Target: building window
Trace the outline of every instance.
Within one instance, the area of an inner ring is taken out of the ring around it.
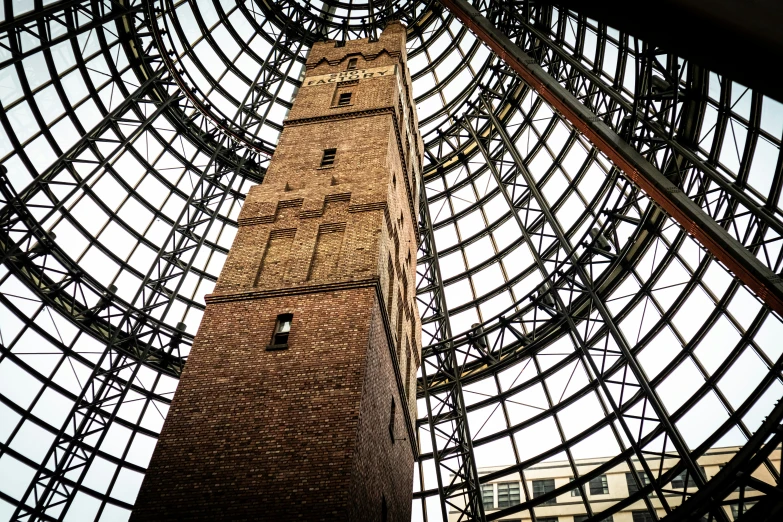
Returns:
[[[632,522],[653,522],[653,518],[651,514],[647,511],[632,511]]]
[[[574,522],[585,522],[590,517],[587,515],[578,515],[574,517]],[[610,516],[600,519],[600,521],[598,522],[613,522],[613,518],[610,514]]]
[[[352,92],[343,92],[339,94],[337,106],[346,106],[351,104]]]
[[[278,314],[270,347],[270,349],[276,349],[287,348],[288,340],[290,332],[293,314]]]
[[[733,519],[737,519],[740,515],[740,503],[736,503],[730,505],[731,510]],[[757,502],[749,502],[745,501],[747,502],[742,503],[742,516],[749,511]]]
[[[520,504],[520,486],[518,482],[505,482],[497,484],[498,508],[504,508]]]
[[[550,492],[554,491],[555,488],[554,479],[546,479],[542,480],[532,480],[533,498],[536,498]],[[556,504],[556,498],[553,498],[542,503],[542,505],[547,505]]]
[[[573,497],[577,497],[581,496],[581,494],[579,489],[578,487],[573,489],[570,492],[570,496]],[[572,482],[576,479],[570,477],[569,481]]]
[[[639,490],[635,481],[632,473],[625,473],[626,481],[629,495],[638,492]],[[638,474],[644,487],[650,483],[646,473],[642,472]]]
[[[358,60],[358,58],[349,58],[347,66],[347,70],[353,70],[357,68]]]
[[[336,148],[324,149],[320,167],[326,167],[333,166],[335,162],[336,152]]]
[[[482,501],[485,510],[494,510],[494,484],[485,484],[481,486],[482,497]]]
[[[607,479],[606,475],[601,475],[589,481],[590,495],[600,495],[609,493]]]
[[[390,413],[389,426],[388,426],[390,437],[393,444],[395,440],[395,426],[396,408],[396,404],[393,397],[391,401]]]
[[[537,517],[537,521],[540,522],[558,522],[558,518],[556,517]]]
[[[696,487],[696,484],[693,478],[693,475],[686,470],[683,470],[681,473],[672,479],[671,484],[673,489],[684,489],[686,486],[686,474],[687,476],[687,488]]]

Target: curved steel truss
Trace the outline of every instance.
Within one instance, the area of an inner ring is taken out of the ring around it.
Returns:
[[[297,89],[309,47],[317,39],[375,38],[389,19],[402,19],[409,28],[408,57],[425,151],[417,289],[425,344],[419,377],[418,462],[414,484],[415,520],[494,520],[509,516],[539,518],[550,500],[570,493],[590,520],[600,520],[635,505],[656,520],[763,520],[780,510],[780,462],[771,458],[783,437],[781,318],[704,247],[607,155],[514,69],[490,50],[439,1],[157,0],[36,0],[7,4],[0,35],[0,520],[124,520],[130,512],[204,307],[236,232],[236,219],[249,186],[261,181]],[[778,286],[783,265],[783,155],[783,105],[704,67],[599,22],[536,0],[514,3],[476,0],[471,6],[541,73],[660,173]],[[628,470],[638,491],[598,504],[588,501],[589,480],[616,469]],[[565,462],[573,479],[540,496],[530,489],[531,470],[552,461]],[[481,485],[501,479],[520,482],[520,503],[485,511]],[[703,473],[698,461],[713,447],[740,448],[718,473]],[[671,480],[683,476],[690,487],[674,490]]]

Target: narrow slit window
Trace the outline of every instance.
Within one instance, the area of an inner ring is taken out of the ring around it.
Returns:
[[[392,397],[390,412],[390,417],[388,426],[390,437],[393,444],[395,440],[395,427],[396,407],[396,403]]]
[[[403,378],[405,383],[405,389],[409,396],[411,392],[410,386],[411,388],[411,374],[413,370],[411,366],[411,353],[412,349],[409,345],[406,350],[406,373]]]
[[[391,320],[393,295],[394,289],[395,267],[393,262],[391,256],[389,256],[388,261],[388,270],[389,284],[387,294],[387,314],[391,322]]]
[[[271,343],[271,347],[278,348],[287,347],[291,327],[293,316],[292,314],[279,314],[277,318]]]
[[[338,106],[346,106],[351,104],[352,94],[351,92],[344,92],[339,94],[338,102]]]
[[[324,150],[320,166],[325,167],[333,166],[335,162],[336,154],[336,148],[333,148]]]
[[[350,58],[348,61],[347,70],[355,70],[357,67],[358,62],[358,58]]]

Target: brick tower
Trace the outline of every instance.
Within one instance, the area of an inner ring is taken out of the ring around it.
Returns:
[[[207,297],[207,308],[131,518],[135,521],[194,520],[262,520],[409,521],[414,460],[415,376],[420,360],[420,322],[414,299],[418,193],[422,146],[411,98],[411,84],[406,62],[404,25],[391,23],[377,41],[322,42],[314,45],[306,65],[307,72],[285,125],[264,183],[251,188],[238,221],[240,227],[214,292]]]

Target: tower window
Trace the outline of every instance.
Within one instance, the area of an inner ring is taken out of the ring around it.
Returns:
[[[355,70],[357,67],[358,62],[358,58],[349,58],[347,66],[347,70]]]
[[[350,92],[344,92],[339,94],[338,102],[338,106],[346,106],[350,104],[351,103],[352,93]]]
[[[390,417],[388,426],[390,437],[393,444],[395,440],[395,426],[396,408],[396,404],[393,397],[392,400],[390,410]]]
[[[288,342],[293,316],[293,314],[287,313],[278,315],[276,321],[273,335],[269,349],[278,349],[287,348]]]
[[[333,166],[335,162],[336,152],[336,148],[324,149],[320,167],[326,167]]]

